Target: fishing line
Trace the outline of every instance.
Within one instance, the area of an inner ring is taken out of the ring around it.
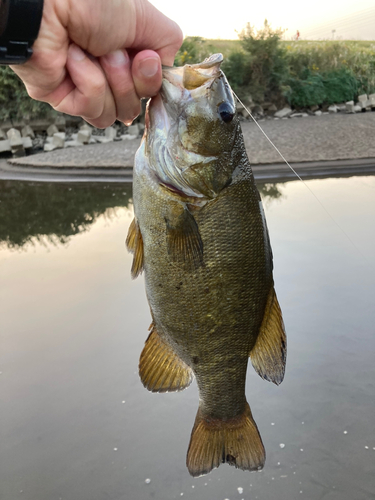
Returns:
[[[235,97],[238,101],[243,107],[267,140],[272,146],[295,175],[304,185],[310,192],[325,212],[334,223],[338,227],[342,233],[353,246],[368,263],[370,263],[366,256],[362,253],[360,249],[345,231],[339,224],[311,189],[290,164],[283,155],[277,147],[268,136],[256,120],[250,111],[239,98],[232,90]]]

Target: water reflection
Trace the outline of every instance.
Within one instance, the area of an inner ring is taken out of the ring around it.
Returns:
[[[257,186],[262,198],[263,202],[267,203],[271,200],[278,199],[282,198],[284,195],[282,191],[282,184],[280,183],[257,183]]]
[[[137,374],[139,356],[147,337],[150,315],[142,279],[130,280],[131,255],[126,252],[124,242],[132,216],[130,193],[125,186],[61,186],[9,183],[1,185],[1,205],[7,190],[7,206],[1,206],[0,222],[3,246],[0,250],[0,364],[1,399],[0,500],[47,500],[56,499],[123,500],[180,499],[202,500],[247,499],[288,500],[302,498],[313,500],[369,500],[375,498],[374,304],[375,300],[374,248],[375,177],[305,181],[366,257],[367,261],[336,226],[300,181],[259,187],[266,196],[266,213],[275,262],[275,280],[289,339],[286,377],[280,388],[265,382],[249,367],[246,390],[268,454],[264,471],[252,474],[222,466],[203,478],[192,479],[185,469],[185,454],[198,405],[196,384],[178,394],[151,394],[144,389]],[[41,246],[36,238],[62,234],[70,244]],[[21,252],[7,249],[8,241],[12,248],[24,248]],[[13,226],[25,223],[21,231]],[[116,209],[116,217],[106,215]]]
[[[116,207],[130,207],[132,203],[132,184],[124,184],[120,186],[116,184],[103,185],[97,184],[74,185],[59,183],[36,183],[13,181],[0,181],[0,247],[5,245],[8,249],[19,249],[29,244],[33,245],[37,242],[41,244],[66,245],[74,235],[90,230],[99,216],[103,215],[108,218],[116,217]],[[279,199],[283,196],[281,184],[275,183],[258,184],[263,201],[266,205],[272,200]]]
[[[26,245],[35,243],[61,245],[67,244],[73,236],[89,230],[100,215],[104,215],[109,218],[116,215],[115,207],[128,207],[131,203],[131,184],[124,184],[120,186],[115,184],[105,185],[96,184],[78,185],[73,185],[57,183],[35,183],[12,181],[0,181],[0,244],[12,249],[18,249]]]

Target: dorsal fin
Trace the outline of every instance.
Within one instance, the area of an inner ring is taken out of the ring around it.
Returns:
[[[254,368],[261,378],[272,382],[279,386],[284,377],[287,350],[286,343],[286,335],[281,311],[274,288],[272,287],[268,296],[263,320],[257,340],[250,354],[251,361]]]

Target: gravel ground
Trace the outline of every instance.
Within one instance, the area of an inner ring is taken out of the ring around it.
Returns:
[[[292,163],[333,160],[338,160],[368,158],[375,158],[375,112],[356,114],[345,114],[323,115],[319,117],[312,116],[301,118],[274,120],[265,120],[258,123],[279,149],[287,160]],[[10,160],[11,164],[34,167],[71,168],[118,168],[131,167],[134,162],[134,155],[140,143],[140,139],[133,140],[91,145],[65,149]],[[252,164],[269,164],[280,163],[282,160],[263,135],[254,122],[243,121],[242,126],[248,156]]]

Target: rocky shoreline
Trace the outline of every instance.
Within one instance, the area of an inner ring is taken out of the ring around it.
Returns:
[[[14,125],[7,123],[0,126],[0,155],[11,155],[16,159],[27,155],[53,151],[59,149],[100,143],[104,144],[115,141],[126,141],[136,139],[142,136],[144,129],[144,116],[139,117],[135,124],[128,127],[119,122],[104,130],[96,129],[81,119],[61,114],[52,121],[46,120],[40,120],[33,122],[26,118],[20,123]],[[375,111],[375,94],[358,96],[358,102],[351,101],[344,103],[321,107],[315,106],[306,109],[296,110],[287,106],[278,110],[272,103],[265,103],[261,106],[252,102],[250,97],[246,102],[251,114],[238,102],[237,111],[241,121],[250,121],[254,119],[260,123],[264,121],[273,121],[336,114],[345,115]]]

